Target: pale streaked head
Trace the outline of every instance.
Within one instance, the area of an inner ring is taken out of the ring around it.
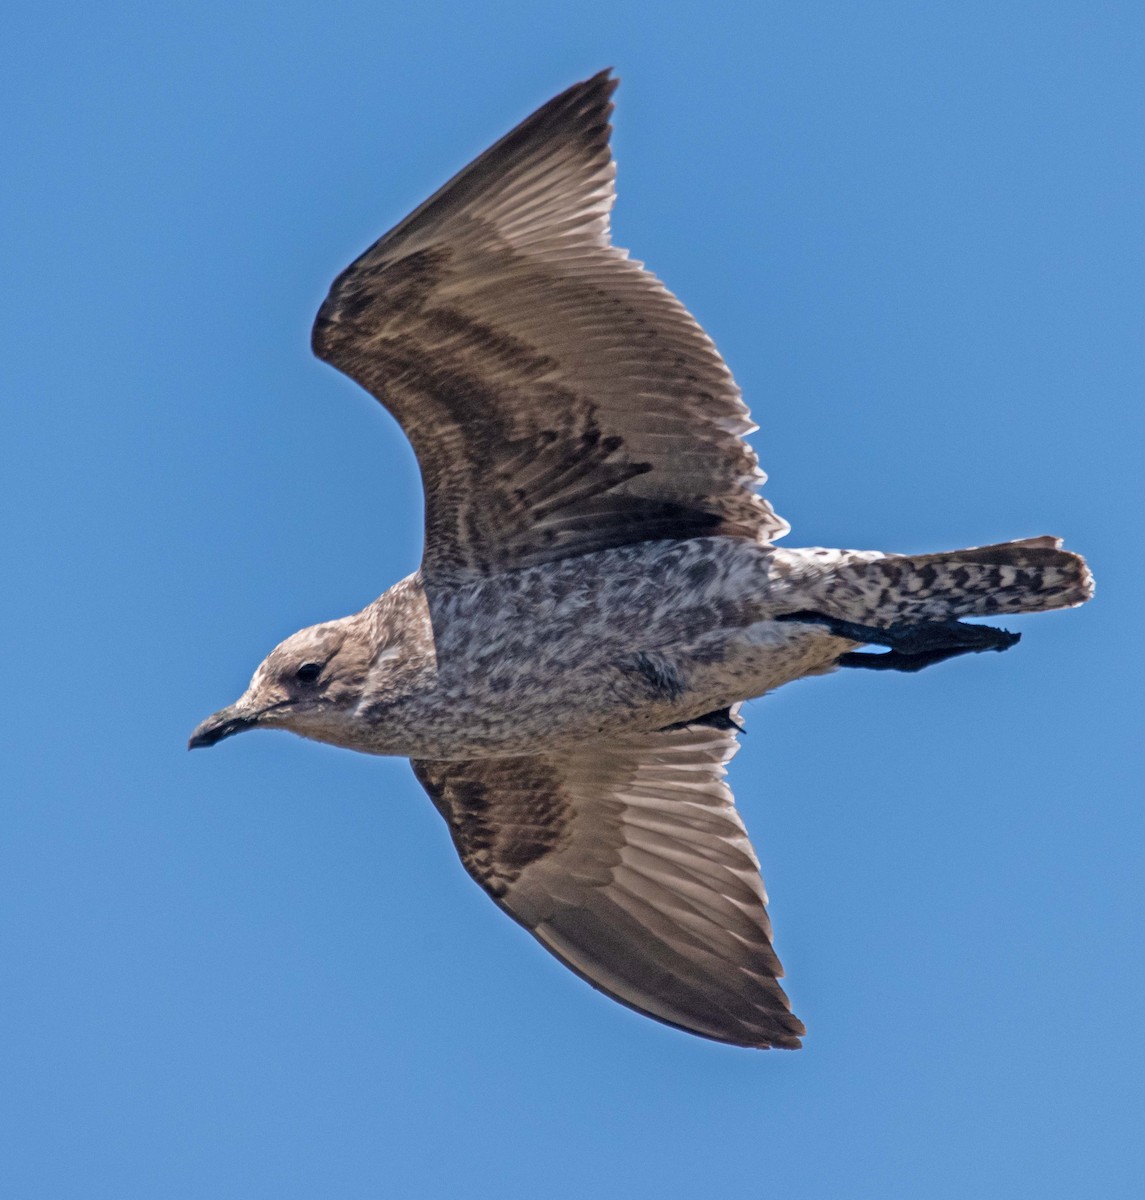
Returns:
[[[248,688],[236,702],[209,717],[196,728],[189,741],[189,749],[211,746],[237,732],[255,728],[285,728],[301,735],[323,741],[339,741],[338,729],[348,722],[362,694],[376,654],[369,624],[358,615],[306,628],[283,641],[257,669]]]

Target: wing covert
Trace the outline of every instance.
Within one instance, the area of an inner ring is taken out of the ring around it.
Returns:
[[[446,820],[466,869],[496,902],[564,963],[598,989],[648,1016],[712,1039],[745,1046],[798,1048],[803,1030],[777,981],[783,970],[773,950],[764,889],[755,856],[724,779],[724,765],[736,751],[735,733],[699,725],[652,734],[624,736],[562,755],[459,761],[416,761],[412,766]]]
[[[417,454],[426,496],[425,574],[431,578],[466,578],[644,540],[718,534],[766,541],[789,528],[756,493],[764,477],[744,435],[754,429],[738,388],[708,336],[656,278],[609,241],[609,214],[615,193],[608,120],[615,81],[603,72],[554,98],[481,156],[341,273],[320,310],[312,333],[315,352],[373,393],[401,423]]]

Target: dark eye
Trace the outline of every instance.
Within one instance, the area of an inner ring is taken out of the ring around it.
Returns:
[[[296,671],[295,676],[298,681],[305,684],[310,684],[316,682],[320,675],[322,670],[322,665],[314,662],[308,662],[301,665]]]

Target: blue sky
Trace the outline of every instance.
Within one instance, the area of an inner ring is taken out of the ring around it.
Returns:
[[[37,5],[8,13],[0,97],[8,122],[0,213],[3,235],[4,623],[8,627],[0,877],[0,1192],[17,1198],[601,1197],[1130,1197],[1142,1177],[1141,733],[1141,525],[1145,9],[1135,3],[604,4]],[[606,1001],[563,970],[484,898],[455,861],[445,829],[402,761],[371,759],[268,733],[188,756],[189,729],[240,691],[266,650],[297,627],[358,609],[418,563],[421,499],[411,452],[386,413],[307,351],[310,319],[336,271],[460,166],[551,94],[609,63],[619,70],[617,238],[667,280],[713,334],[752,404],[770,499],[794,526],[788,542],[923,552],[1052,532],[1091,558],[1100,594],[1085,610],[1019,620],[1022,646],[908,677],[842,675],[795,685],[753,705],[732,781],[764,866],[791,997],[810,1034],[798,1055],[730,1050],[658,1026]]]

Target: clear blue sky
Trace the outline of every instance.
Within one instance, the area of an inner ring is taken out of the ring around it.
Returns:
[[[906,1198],[1138,1196],[1143,1163],[1141,562],[1145,293],[1145,8],[1139,3],[757,3],[373,3],[23,5],[5,15],[2,324],[5,685],[0,888],[0,1193],[21,1200],[310,1200],[315,1197]],[[192,725],[238,693],[267,649],[297,627],[358,609],[418,563],[421,497],[410,451],[388,415],[307,351],[310,320],[335,272],[467,160],[555,91],[609,63],[619,71],[617,239],[656,270],[704,322],[734,369],[762,428],[755,440],[792,543],[926,551],[1054,532],[1091,557],[1100,595],[1086,610],[1020,620],[1021,647],[907,677],[843,675],[798,684],[753,705],[732,780],[763,863],[792,999],[810,1034],[799,1054],[730,1050],[658,1026],[606,1001],[566,972],[490,904],[455,862],[446,831],[403,761],[370,759],[267,733],[188,756]]]

